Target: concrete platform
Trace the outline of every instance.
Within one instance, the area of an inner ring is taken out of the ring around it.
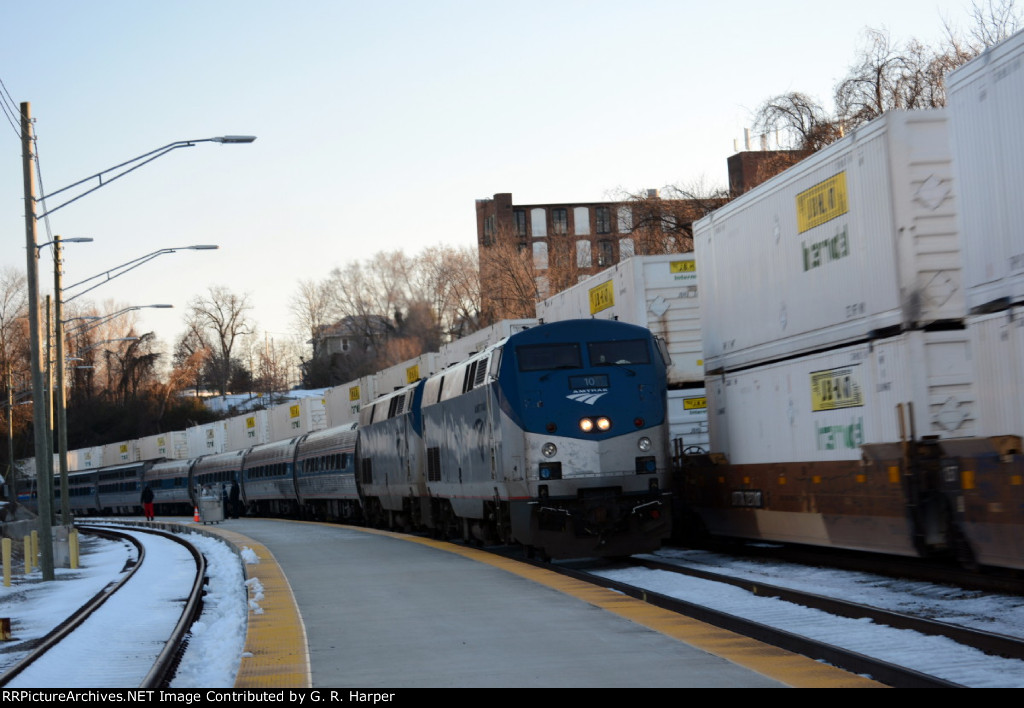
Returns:
[[[392,688],[415,687],[867,687],[878,683],[660,609],[620,594],[470,548],[401,535],[329,524],[243,519],[204,529],[240,547],[249,546],[261,560],[246,569],[262,583],[261,615],[250,611],[246,650],[236,687]]]

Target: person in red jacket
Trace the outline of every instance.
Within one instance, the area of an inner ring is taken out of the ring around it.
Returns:
[[[145,518],[150,521],[155,520],[154,509],[154,494],[149,484],[147,484],[144,489],[141,496],[141,500],[144,511]]]

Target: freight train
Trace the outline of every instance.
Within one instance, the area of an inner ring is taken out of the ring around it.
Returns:
[[[1024,569],[1024,357],[1021,318],[1024,301],[1024,221],[1024,139],[1017,127],[1024,104],[1024,33],[1020,33],[947,76],[948,105],[945,109],[887,113],[695,223],[695,257],[700,266],[702,327],[711,455],[688,458],[677,489],[694,525],[713,535],[875,551],[910,556],[949,556],[967,564]]]
[[[352,521],[363,519],[376,526],[428,530],[442,536],[482,542],[520,543],[532,553],[549,558],[619,556],[654,550],[672,533],[668,481],[671,473],[666,402],[667,350],[649,330],[621,322],[578,320],[540,325],[513,334],[456,365],[375,400],[360,412],[360,424],[328,429],[238,451],[214,454],[191,460],[152,460],[70,473],[69,500],[74,514],[139,513],[141,491],[147,484],[153,489],[157,514],[190,513],[202,494],[226,495],[233,481],[239,484],[241,502],[250,513],[292,515]]]

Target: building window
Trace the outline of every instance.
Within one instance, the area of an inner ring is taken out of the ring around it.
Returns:
[[[618,231],[621,233],[631,233],[633,226],[633,222],[631,210],[629,207],[619,207],[618,212]]]
[[[494,242],[495,220],[496,219],[495,215],[489,215],[484,219],[483,228],[483,246],[491,246]]]
[[[591,242],[587,240],[578,240],[576,243],[576,257],[577,267],[582,268],[590,268],[592,265]]]
[[[573,209],[574,217],[574,231],[575,235],[590,235],[590,220],[589,209],[586,207],[576,207]]]
[[[527,237],[527,230],[526,213],[522,210],[515,210],[514,215],[515,231],[517,236],[522,237]]]
[[[611,211],[610,207],[596,207],[596,229],[598,234],[606,234],[611,233]]]
[[[549,297],[549,283],[546,276],[535,276],[535,283],[537,296],[540,300]]]
[[[625,260],[635,255],[634,242],[632,238],[622,238],[619,242],[620,260]]]
[[[541,208],[533,208],[530,213],[531,230],[533,238],[542,238],[547,236],[546,213],[545,209]]]
[[[546,270],[548,267],[548,255],[547,244],[541,241],[533,243],[533,256],[534,268],[537,270]]]
[[[552,218],[553,234],[558,235],[564,235],[568,233],[568,213],[566,208],[556,208],[552,210]]]
[[[603,267],[609,266],[614,263],[614,247],[612,241],[608,240],[602,240],[598,242],[598,266]]]

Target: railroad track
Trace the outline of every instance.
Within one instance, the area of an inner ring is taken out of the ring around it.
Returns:
[[[611,566],[595,568],[579,564],[553,564],[527,560],[523,561],[590,583],[611,589],[654,605],[777,647],[837,666],[853,673],[867,675],[892,687],[961,687],[959,683],[838,645],[801,635],[801,629],[781,629],[728,612],[721,611],[632,584],[601,576],[599,572],[609,570]],[[771,597],[845,618],[864,620],[894,628],[912,630],[928,637],[942,637],[992,656],[1024,661],[1024,641],[1018,638],[921,618],[837,599],[707,571],[647,559],[631,558],[626,562],[630,568],[643,568],[674,573],[740,588],[757,597]],[[522,561],[521,554],[509,553],[513,556]],[[615,569],[623,569],[626,564],[618,564]]]
[[[0,686],[14,686],[31,675],[44,672],[50,676],[65,676],[67,667],[56,655],[58,647],[66,643],[92,619],[105,623],[102,628],[113,636],[132,633],[132,628],[123,624],[127,613],[118,611],[118,600],[128,594],[132,583],[145,582],[150,586],[152,581],[141,578],[147,557],[144,539],[147,535],[159,537],[185,548],[195,564],[194,578],[178,618],[166,638],[151,639],[149,644],[162,643],[162,649],[155,653],[150,663],[134,664],[116,677],[118,686],[136,685],[145,689],[167,687],[186,645],[188,631],[201,612],[206,563],[204,556],[197,548],[183,539],[156,529],[116,529],[94,526],[78,526],[80,531],[131,544],[136,548],[136,557],[126,564],[124,575],[92,597],[67,619],[44,636],[31,642],[30,652],[0,676]],[[112,666],[119,657],[98,651],[103,654],[105,663]],[[57,664],[51,669],[45,668],[51,664]]]

